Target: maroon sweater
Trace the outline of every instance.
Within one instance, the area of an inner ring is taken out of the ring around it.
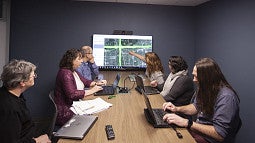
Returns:
[[[73,101],[76,101],[80,99],[84,98],[85,92],[85,90],[77,90],[77,88],[74,76],[72,71],[68,69],[60,68],[62,69],[59,69],[56,79],[55,88],[54,92],[55,96],[54,100],[57,106],[57,110],[58,114],[57,116],[56,123],[58,125],[62,125],[68,121],[74,114],[70,109],[70,108],[72,105]],[[84,78],[78,73],[80,72],[76,72],[80,78],[83,83],[84,83],[85,87],[90,87],[90,85],[92,81]]]

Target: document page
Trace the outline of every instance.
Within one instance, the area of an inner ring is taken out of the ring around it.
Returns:
[[[82,101],[84,100],[77,101],[73,101],[72,107],[70,109],[76,114],[82,115],[85,114],[92,114],[97,113],[101,111],[105,110],[112,106],[112,104],[107,102],[102,99],[103,98],[98,97],[98,98],[92,100],[88,100]]]

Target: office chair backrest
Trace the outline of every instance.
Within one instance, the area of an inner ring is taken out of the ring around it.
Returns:
[[[50,127],[48,136],[51,138],[54,134],[55,125],[57,116],[57,107],[54,100],[54,91],[50,91],[49,96],[50,99],[54,106],[52,120]]]

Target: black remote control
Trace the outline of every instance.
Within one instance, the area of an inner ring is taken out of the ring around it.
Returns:
[[[108,140],[111,140],[115,138],[115,135],[113,130],[112,125],[107,125],[106,124],[105,129],[107,136]]]

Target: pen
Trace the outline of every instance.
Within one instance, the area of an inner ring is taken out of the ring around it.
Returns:
[[[90,107],[83,110],[88,110],[94,108],[96,106],[92,106]]]
[[[107,97],[109,98],[107,99],[112,99],[113,97],[117,97],[115,95],[111,95]]]

